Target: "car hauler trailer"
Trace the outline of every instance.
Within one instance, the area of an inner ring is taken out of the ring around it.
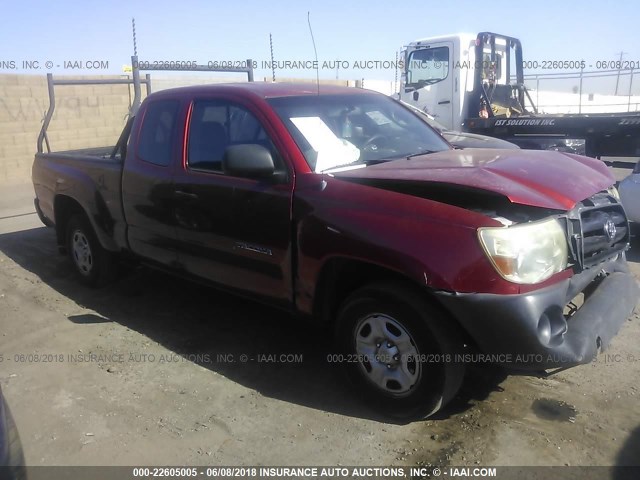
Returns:
[[[580,152],[592,157],[611,156],[640,156],[640,112],[587,114],[540,114],[525,84],[522,43],[516,38],[489,32],[482,32],[477,35],[461,34],[427,38],[410,43],[404,50],[404,61],[399,98],[434,116],[441,123],[447,127],[500,138],[517,144],[523,148],[572,150],[571,143],[584,143]],[[582,60],[564,62],[556,68],[584,69],[586,65]]]

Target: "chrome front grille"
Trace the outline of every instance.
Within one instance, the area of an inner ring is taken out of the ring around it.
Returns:
[[[601,192],[578,204],[568,215],[568,230],[574,264],[582,269],[593,267],[625,250],[628,245],[630,236],[628,221],[622,206],[617,200],[606,192]]]

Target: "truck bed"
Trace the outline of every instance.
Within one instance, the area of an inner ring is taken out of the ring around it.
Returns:
[[[56,220],[54,214],[54,196],[62,194],[80,203],[85,211],[98,211],[100,215],[89,219],[94,223],[100,222],[100,227],[95,230],[109,232],[113,238],[104,241],[112,243],[114,238],[124,241],[126,228],[122,206],[121,180],[122,172],[122,161],[119,156],[111,158],[112,147],[98,147],[75,150],[36,154],[32,174],[36,196],[36,209],[53,224]]]
[[[106,146],[102,147],[93,147],[80,149],[59,151],[39,154],[40,155],[54,155],[57,157],[66,157],[68,156],[78,158],[84,158],[91,157],[91,159],[96,157],[106,159],[110,159],[112,153],[114,148],[113,146]]]

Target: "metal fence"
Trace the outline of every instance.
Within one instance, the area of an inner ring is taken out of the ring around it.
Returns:
[[[634,81],[634,76],[637,72],[632,69],[624,70],[609,70],[587,71],[583,69],[577,72],[564,72],[528,74],[524,76],[525,84],[530,91],[533,100],[538,108],[542,110],[546,107],[560,110],[570,108],[577,109],[577,113],[589,113],[584,110],[604,110],[623,112],[633,112],[640,111],[640,95],[633,95]],[[549,92],[557,92],[556,96],[549,95]],[[553,103],[545,105],[549,101]],[[607,94],[602,92],[612,92]]]

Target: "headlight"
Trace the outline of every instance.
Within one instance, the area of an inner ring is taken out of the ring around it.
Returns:
[[[620,196],[618,190],[615,186],[612,186],[607,189],[607,193],[611,196],[613,196],[619,203],[620,201]]]
[[[506,279],[512,282],[522,284],[536,284],[567,268],[567,242],[564,231],[557,219],[543,221],[517,225],[509,227],[479,228],[479,239],[487,255],[498,272]]]

